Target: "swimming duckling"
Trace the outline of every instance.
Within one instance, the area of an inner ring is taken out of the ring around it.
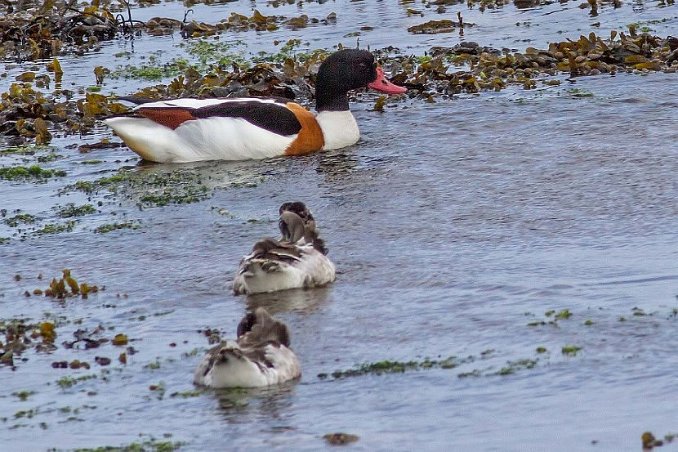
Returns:
[[[327,257],[327,248],[319,237],[314,218],[302,202],[284,203],[280,209],[279,227],[281,234],[281,239],[266,238],[255,243],[251,253],[242,259],[233,284],[234,294],[252,294],[299,288],[308,288],[322,286],[335,280],[336,276],[335,266]]]
[[[272,317],[265,309],[260,307],[253,312],[247,313],[240,322],[237,329],[237,339],[223,341],[209,351],[197,368],[194,375],[194,384],[215,388],[256,387],[275,385],[301,376],[301,368],[298,358],[290,348],[290,335],[286,325]]]

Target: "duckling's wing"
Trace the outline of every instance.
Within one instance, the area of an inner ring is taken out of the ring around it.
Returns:
[[[292,244],[283,242],[272,238],[265,238],[258,241],[253,247],[252,253],[245,259],[256,259],[293,260],[298,260],[301,258],[301,254],[297,247]]]
[[[292,260],[301,261],[301,254],[297,250],[289,248],[278,248],[270,251],[271,255],[279,257],[282,260]]]
[[[257,365],[261,367],[271,368],[274,367],[273,362],[269,358],[267,352],[267,347],[264,345],[251,348],[246,348],[242,349],[243,355],[245,357]],[[280,344],[274,342],[273,346],[280,347]]]

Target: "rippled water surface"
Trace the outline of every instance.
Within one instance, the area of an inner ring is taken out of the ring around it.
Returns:
[[[205,201],[189,204],[138,208],[139,193],[96,193],[89,199],[100,211],[78,219],[71,232],[43,236],[0,225],[0,235],[10,240],[0,246],[0,318],[57,318],[57,349],[50,354],[26,350],[13,369],[0,367],[0,436],[3,450],[38,450],[127,444],[151,438],[183,442],[185,450],[316,450],[326,447],[322,435],[340,430],[361,437],[352,450],[639,450],[642,432],[678,433],[675,411],[678,286],[678,100],[675,74],[628,75],[589,77],[538,91],[508,90],[429,104],[414,100],[377,113],[367,104],[353,105],[363,138],[355,147],[301,158],[177,165],[140,165],[126,148],[93,151],[84,156],[66,147],[77,139],[58,139],[53,143],[64,157],[50,166],[66,170],[69,176],[38,185],[0,181],[1,208],[31,213],[44,223],[57,222],[53,206],[88,202],[86,194],[62,189],[80,180],[95,180],[125,166],[141,179],[168,172],[185,172],[199,178],[211,194]],[[300,382],[273,389],[244,392],[193,392],[192,373],[208,343],[202,330],[213,327],[229,338],[247,307],[265,306],[288,324],[305,373]],[[230,281],[239,259],[260,236],[276,235],[278,205],[299,198],[311,207],[339,271],[336,283],[324,289],[235,298],[229,292]],[[311,17],[338,10],[338,24],[309,30],[321,45],[335,43],[362,21],[382,28],[372,45],[383,46],[392,28],[396,46],[409,39],[403,31],[413,20],[392,2],[329,2],[304,8]],[[486,24],[482,35],[468,38],[487,46],[519,39],[514,22],[560,13],[588,32],[589,18],[571,2],[520,11],[510,5],[495,11],[459,10]],[[405,361],[457,356],[460,366],[336,379],[317,376],[387,359]],[[99,295],[59,303],[23,292],[45,287],[66,267],[80,280],[106,287]],[[102,338],[125,333],[137,351],[124,366],[117,359],[123,349],[108,343],[89,351],[63,348],[77,329],[92,329],[103,326]],[[645,3],[644,9],[603,10],[623,25],[641,14],[669,17],[677,12]],[[196,9],[196,15],[217,11],[250,11],[252,1]],[[129,220],[141,227],[100,234],[92,232],[98,225]],[[91,370],[53,369],[51,362],[77,359],[91,363]],[[412,46],[450,45],[450,34],[411,40]],[[541,48],[553,37],[532,26],[533,38]],[[64,389],[56,380],[92,376]],[[157,7],[138,10],[140,20],[160,14]],[[561,353],[564,346],[582,347],[574,357]],[[110,366],[95,365],[95,356],[112,358]],[[82,165],[85,159],[102,159],[100,165]],[[12,394],[32,390],[26,401]]]

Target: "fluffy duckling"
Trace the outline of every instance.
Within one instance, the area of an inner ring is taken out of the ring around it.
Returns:
[[[260,307],[244,316],[237,328],[237,340],[227,340],[212,348],[198,366],[194,375],[194,384],[215,388],[252,387],[260,387],[278,384],[301,376],[301,368],[298,358],[290,348],[290,335],[286,325],[272,317],[265,309]]]
[[[335,280],[336,274],[335,265],[326,257],[327,251],[323,241],[319,238],[314,217],[302,202],[284,203],[280,208],[279,228],[281,233],[281,239],[266,238],[255,243],[251,253],[242,259],[233,284],[234,294],[253,294],[299,288],[308,288],[322,286]]]

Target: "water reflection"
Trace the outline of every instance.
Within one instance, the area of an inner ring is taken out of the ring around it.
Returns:
[[[328,302],[332,289],[332,285],[323,288],[307,289],[295,289],[271,293],[248,295],[246,301],[248,309],[253,310],[259,307],[264,307],[273,315],[283,312],[295,312],[305,314],[309,314],[317,310]]]
[[[343,149],[324,153],[320,156],[317,163],[316,172],[324,175],[325,179],[329,181],[345,178],[347,174],[349,174],[355,171],[358,165],[358,158],[349,150]]]
[[[276,387],[242,389],[242,388],[212,390],[212,395],[217,399],[219,411],[223,419],[229,423],[239,424],[251,422],[262,416],[268,419],[279,419],[285,417],[292,403],[295,392],[296,381],[292,381]]]
[[[132,182],[136,182],[148,189],[149,181],[155,179],[161,188],[172,180],[178,181],[183,180],[185,185],[196,184],[204,187],[209,191],[221,188],[251,188],[255,187],[270,177],[278,175],[286,170],[286,165],[290,164],[281,158],[275,158],[261,161],[232,161],[198,162],[175,164],[159,164],[140,161],[133,167],[120,167],[121,170],[135,170],[131,175]]]

